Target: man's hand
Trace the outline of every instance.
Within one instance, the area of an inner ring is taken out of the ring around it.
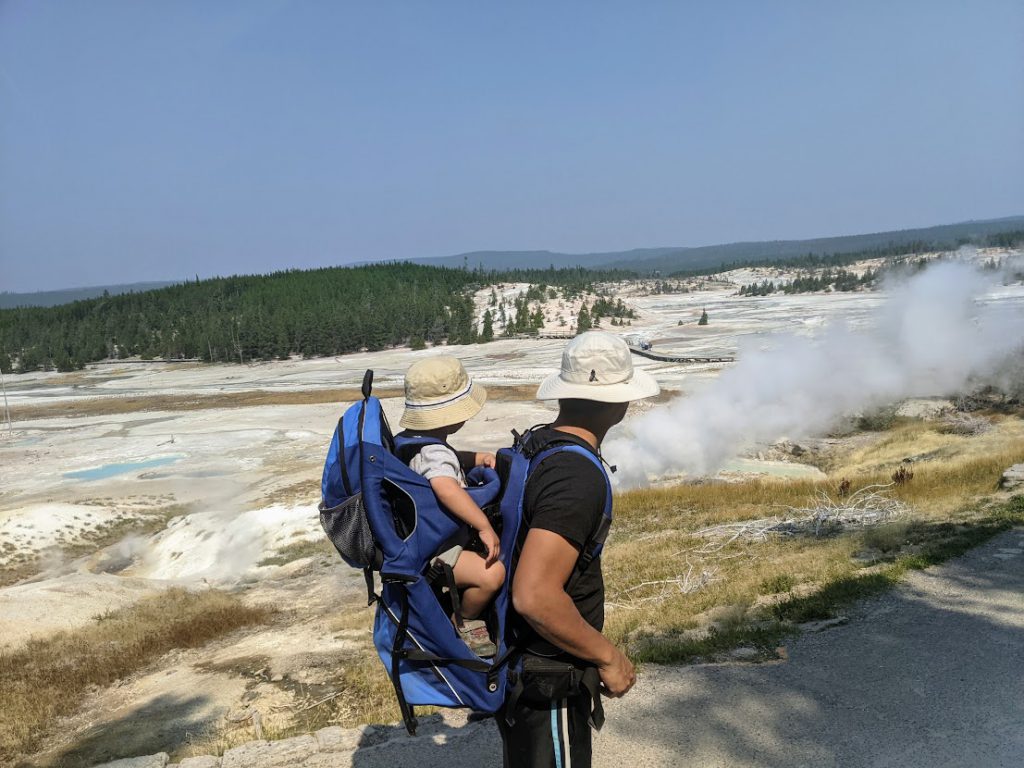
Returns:
[[[636,679],[635,670],[628,658],[618,648],[613,648],[614,654],[611,660],[598,666],[598,670],[602,683],[602,694],[612,698],[617,698],[626,694],[634,684]]]
[[[485,566],[490,567],[493,563],[497,561],[500,554],[500,540],[492,526],[487,526],[486,528],[479,530],[479,537],[487,551],[487,555],[485,559]]]
[[[477,452],[475,455],[475,466],[482,466],[490,468],[495,468],[496,464],[496,457],[494,453],[484,452]]]

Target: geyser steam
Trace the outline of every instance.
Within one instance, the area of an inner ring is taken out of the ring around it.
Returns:
[[[1024,312],[998,301],[979,302],[980,297],[993,288],[1000,275],[980,271],[962,262],[943,262],[930,267],[903,282],[891,285],[871,327],[859,329],[838,325],[813,338],[781,335],[740,347],[738,362],[705,388],[664,407],[655,408],[630,423],[626,436],[608,441],[605,454],[619,465],[618,481],[625,487],[641,485],[666,473],[700,476],[718,471],[724,463],[752,445],[810,434],[827,429],[842,415],[888,404],[906,397],[951,394],[974,378],[991,374],[1007,357],[1024,346]]]

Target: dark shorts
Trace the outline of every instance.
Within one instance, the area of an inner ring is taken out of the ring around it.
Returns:
[[[591,729],[588,723],[591,709],[591,697],[585,693],[568,698],[543,702],[530,702],[520,699],[512,713],[515,720],[513,725],[509,725],[502,713],[498,713],[497,720],[503,743],[503,768],[590,768],[592,752],[591,741]]]
[[[499,712],[497,718],[503,744],[503,764],[505,768],[591,768],[591,717],[599,728],[603,720],[603,711],[597,691],[598,678],[596,668],[584,669],[559,659],[531,656],[524,657],[521,680],[522,685],[517,692],[511,694],[503,712]]]

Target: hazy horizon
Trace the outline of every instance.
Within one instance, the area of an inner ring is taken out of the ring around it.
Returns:
[[[0,287],[0,295],[20,295],[36,293],[59,293],[118,286],[147,286],[146,290],[163,285],[169,285],[194,280],[196,276],[185,276],[160,280],[135,281],[128,283],[100,283],[89,285],[58,286],[24,291],[9,290]],[[698,248],[712,246],[727,245],[731,243],[707,243],[694,245],[670,245],[639,246],[618,251],[570,252],[553,251],[549,249],[534,249],[529,252],[574,256],[585,256],[595,253],[609,252],[614,253],[664,248]],[[520,252],[510,249],[488,249],[484,250],[423,258],[441,260],[448,258],[456,258],[477,253],[515,253]],[[204,277],[211,278],[226,277],[238,275],[266,275],[284,267],[257,273],[241,271],[209,274]],[[371,262],[347,262],[334,265],[328,264],[310,266],[309,269],[333,266],[356,266],[405,260],[401,259],[392,260],[382,259]],[[1022,218],[1024,213],[1010,216],[970,220],[980,222]],[[869,232],[861,233],[843,233],[833,236],[838,237],[877,234]],[[796,241],[817,239],[816,238],[778,238],[777,241]],[[907,227],[902,229],[919,229],[923,227]],[[968,222],[948,222],[947,224],[970,223]],[[773,242],[771,241],[749,241],[753,242]],[[411,257],[418,260],[422,257]]]

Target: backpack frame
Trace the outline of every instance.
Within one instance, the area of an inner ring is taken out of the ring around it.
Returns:
[[[494,714],[519,684],[522,650],[508,627],[515,547],[520,535],[527,478],[545,458],[563,451],[577,452],[595,463],[609,481],[599,457],[575,443],[558,441],[533,451],[531,430],[521,436],[513,430],[514,446],[497,451],[498,471],[478,466],[467,474],[467,493],[491,516],[500,534],[501,560],[506,570],[505,581],[488,610],[487,624],[498,651],[493,659],[481,659],[464,644],[452,623],[449,608],[438,596],[444,584],[432,583],[429,570],[433,560],[465,526],[439,504],[428,481],[401,461],[396,453],[439,441],[428,438],[394,438],[377,398],[372,396],[373,371],[367,370],[362,385],[363,399],[351,405],[340,419],[329,448],[322,479],[321,524],[346,564],[364,570],[369,605],[376,604],[373,636],[376,649],[390,677],[407,731],[414,735],[417,725],[414,706],[465,707]],[[603,520],[581,553],[567,587],[600,553],[611,522],[611,487],[608,483]],[[450,583],[451,599],[458,613],[458,595]],[[381,590],[376,593],[374,573],[380,574]],[[596,684],[591,693],[600,707]]]

